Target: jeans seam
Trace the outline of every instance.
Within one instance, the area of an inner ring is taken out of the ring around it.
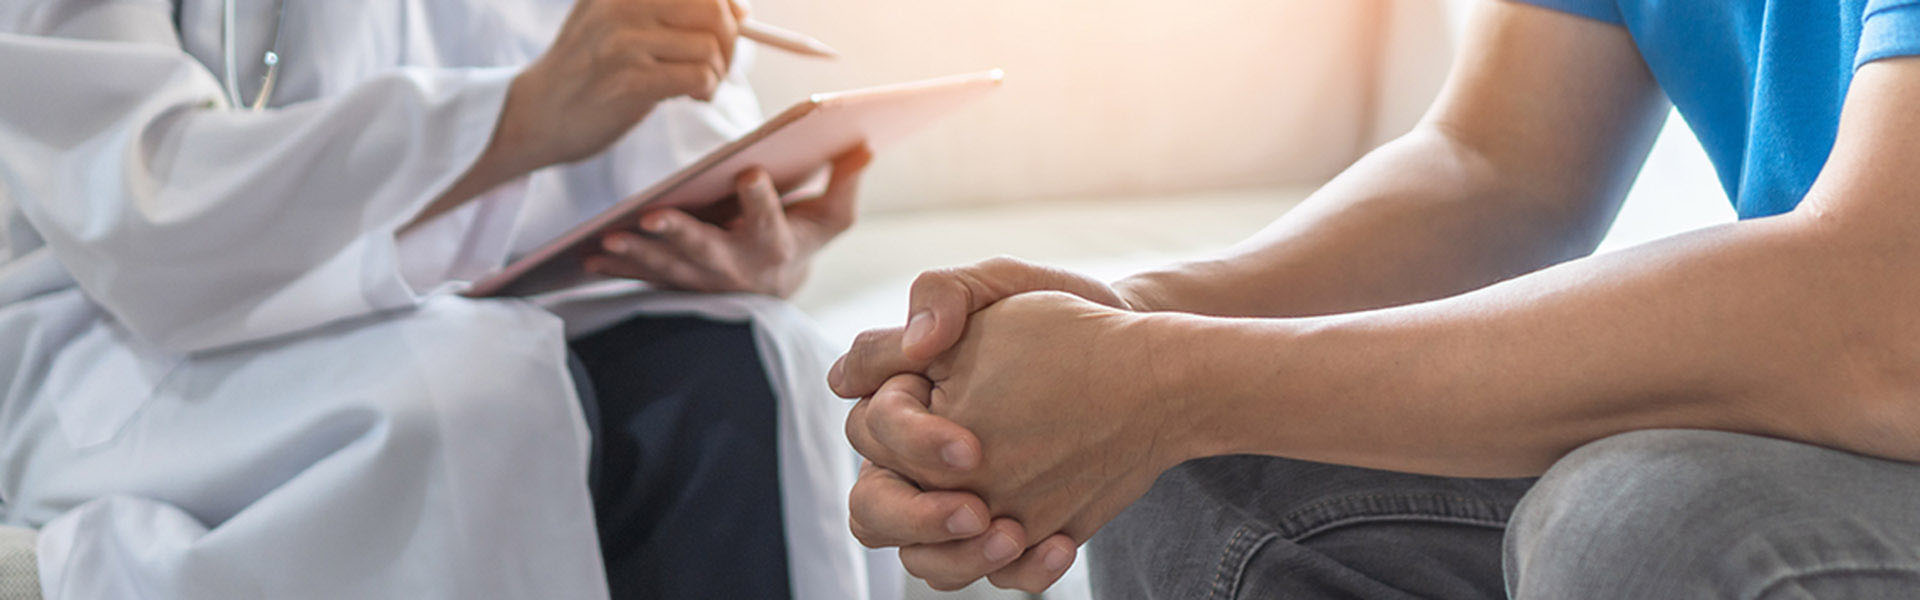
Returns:
[[[1792,580],[1804,577],[1846,573],[1864,573],[1868,572],[1883,573],[1920,573],[1920,568],[1910,564],[1853,564],[1851,565],[1828,565],[1797,570],[1792,572],[1775,575],[1765,580],[1763,584],[1757,587],[1747,598],[1756,599],[1765,597],[1771,590]]]
[[[1503,529],[1507,526],[1504,520],[1483,519],[1437,515],[1403,514],[1368,515],[1338,519],[1324,523],[1290,538],[1289,541],[1299,542],[1324,532],[1351,525],[1374,522],[1414,522],[1462,525],[1495,529]]]
[[[1255,551],[1278,535],[1272,532],[1257,532],[1254,525],[1241,525],[1229,540],[1221,554],[1207,598],[1213,600],[1233,597],[1248,563]],[[1258,533],[1257,537],[1249,537],[1249,533]]]
[[[1498,528],[1505,527],[1509,514],[1501,506],[1484,500],[1449,494],[1368,494],[1345,496],[1327,499],[1299,508],[1282,517],[1278,522],[1279,535],[1296,542],[1329,530],[1356,523],[1397,519],[1460,524]],[[1329,508],[1342,505],[1349,509],[1339,514],[1325,514]]]

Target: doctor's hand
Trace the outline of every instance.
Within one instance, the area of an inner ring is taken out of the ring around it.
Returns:
[[[950,588],[986,574],[997,584],[1032,589],[1048,586],[1072,559],[1071,550],[1142,495],[1162,471],[1196,455],[1198,447],[1179,425],[1188,421],[1176,394],[1163,393],[1156,378],[1158,351],[1169,327],[1154,316],[1121,311],[1061,292],[1013,295],[973,315],[958,343],[926,366],[926,376],[905,375],[889,379],[876,394],[858,403],[847,418],[848,440],[876,466],[866,471],[850,496],[854,531],[867,544],[902,545],[901,559],[911,572]],[[975,495],[993,519],[984,534],[963,537],[978,519],[960,513],[978,508],[967,494],[953,495],[957,489]]]
[[[752,169],[735,179],[739,216],[717,226],[678,209],[653,210],[639,217],[635,230],[610,234],[602,239],[602,252],[585,259],[586,270],[601,275],[642,280],[664,288],[703,292],[747,292],[787,298],[804,282],[813,255],[830,240],[847,230],[854,223],[860,176],[873,157],[869,151],[860,148],[835,159],[826,191],[821,196],[787,205],[764,170]]]
[[[738,32],[738,21],[747,13],[729,0],[578,0],[550,48],[512,80],[488,146],[457,182],[401,229],[412,229],[453,210],[490,189],[543,167],[586,159],[603,151],[649,114],[660,101],[683,96],[710,101],[729,71]]]
[[[729,71],[738,33],[738,22],[747,13],[729,0],[578,0],[549,49],[513,80],[494,141],[526,156],[538,167],[584,159],[597,154],[642,120],[662,100],[683,96],[709,101]]]

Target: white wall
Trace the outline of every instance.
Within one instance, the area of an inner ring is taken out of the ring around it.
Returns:
[[[1366,148],[1375,32],[1382,0],[971,0],[964,2],[921,0],[758,0],[755,17],[812,34],[844,51],[846,59],[828,64],[763,51],[752,75],[769,110],[776,110],[808,93],[1001,67],[1009,77],[1001,95],[882,155],[868,181],[867,206],[877,210],[1069,196],[1124,195],[1321,181],[1343,167]]]

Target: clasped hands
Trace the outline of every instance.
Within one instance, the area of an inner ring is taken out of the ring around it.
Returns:
[[[869,547],[898,546],[905,569],[941,590],[959,589],[984,576],[997,586],[1039,592],[1052,584],[1072,563],[1081,544],[1148,489],[1161,472],[1193,456],[1177,424],[1188,417],[1164,391],[1163,353],[1178,351],[1163,320],[1139,311],[1139,300],[1092,278],[1004,258],[924,274],[913,284],[907,327],[864,332],[832,369],[828,381],[839,396],[858,399],[845,424],[850,443],[867,459],[850,496],[852,532]]]

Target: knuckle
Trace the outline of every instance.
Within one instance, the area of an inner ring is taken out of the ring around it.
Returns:
[[[918,274],[910,288],[917,291],[930,289],[944,284],[950,280],[952,275],[950,268],[943,268],[923,272]]]
[[[993,271],[997,271],[1018,269],[1026,267],[1028,263],[1027,262],[1014,256],[1002,254],[982,261],[977,266],[984,270]]]
[[[928,565],[919,560],[915,560],[909,553],[903,552],[901,558],[902,565],[908,574],[925,581],[931,586],[939,589],[937,580],[939,574],[929,569]]]
[[[866,404],[867,400],[861,400],[849,413],[844,426],[844,431],[846,438],[856,451],[866,457],[868,449],[861,447],[866,443],[863,434],[864,426],[864,411],[862,407]],[[857,482],[854,490],[857,494],[860,490],[860,486]]]
[[[991,585],[1004,589],[1020,589],[1020,580],[1006,571],[1000,571],[988,575],[987,579]]]
[[[850,531],[857,541],[864,546],[868,548],[881,548],[885,546],[880,539],[876,537],[872,531],[863,523],[857,519],[850,521],[849,526]]]
[[[963,293],[965,289],[964,276],[959,269],[950,267],[924,272],[918,276],[910,288],[910,293],[916,302],[958,293]]]
[[[945,521],[961,508],[961,503],[946,501],[931,498],[927,501],[921,502],[911,510],[911,517],[916,527],[928,532],[935,532],[939,535],[945,535]],[[976,511],[976,515],[985,515],[984,510]]]
[[[966,587],[971,582],[960,578],[947,576],[942,574],[931,577],[923,577],[927,582],[930,587],[938,591],[947,592],[951,592],[958,591]]]
[[[874,330],[867,330],[857,334],[853,345],[847,355],[848,362],[847,367],[849,373],[854,372],[857,367],[864,367],[874,349],[884,343],[887,336],[885,332],[876,329]]]

